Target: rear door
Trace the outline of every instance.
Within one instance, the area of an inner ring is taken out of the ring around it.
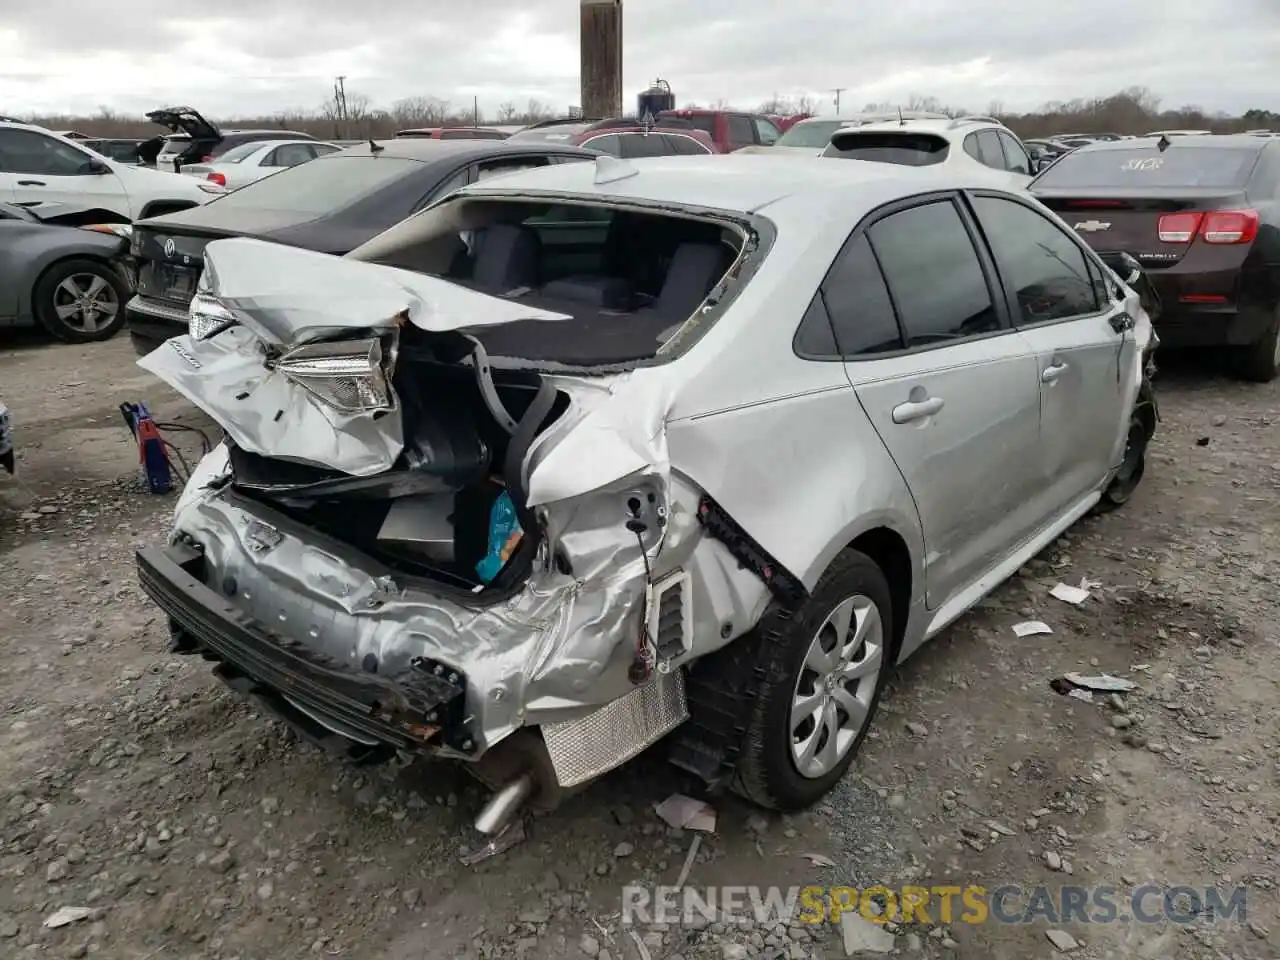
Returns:
[[[926,602],[935,609],[972,583],[1029,536],[1045,519],[1031,503],[1038,457],[1040,405],[1036,353],[1027,340],[1008,325],[1007,309],[995,283],[991,263],[958,196],[937,195],[886,208],[861,236],[852,239],[821,289],[850,379],[865,410],[902,473],[916,501],[926,540]]]
[[[727,149],[731,151],[757,144],[756,133],[752,118],[744,114],[736,114],[730,113],[724,115],[726,125]]]
[[[1082,499],[1097,490],[1112,467],[1119,436],[1128,424],[1123,402],[1132,386],[1126,382],[1133,368],[1134,339],[1111,325],[1124,308],[1112,302],[1100,268],[1072,235],[1030,205],[1008,196],[982,192],[969,197],[1001,276],[1013,322],[1036,350],[1041,414],[1038,479],[1034,495],[1044,513],[1057,516],[1077,506]]]

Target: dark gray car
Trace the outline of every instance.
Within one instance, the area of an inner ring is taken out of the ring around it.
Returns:
[[[128,277],[118,268],[119,257],[128,249],[127,226],[111,225],[99,230],[48,224],[20,206],[0,202],[0,327],[39,325],[62,341],[77,343],[104,340],[114,335],[124,324],[124,306],[131,292]]]
[[[360,144],[319,158],[242,187],[197,208],[137,221],[133,226],[132,258],[136,269],[137,294],[127,305],[128,327],[135,348],[140,355],[155,349],[164,340],[187,331],[189,305],[203,265],[203,249],[211,240],[228,237],[250,237],[341,256],[437,199],[465,185],[502,172],[554,163],[596,159],[598,152],[576,147],[542,142],[405,138]]]

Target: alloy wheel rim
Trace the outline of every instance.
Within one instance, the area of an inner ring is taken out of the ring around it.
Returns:
[[[808,779],[823,777],[837,767],[850,752],[867,723],[884,656],[884,629],[877,605],[867,596],[854,595],[839,603],[828,615],[811,640],[793,693],[787,733],[796,772]]]
[[[90,334],[98,332],[111,325],[119,313],[120,305],[114,289],[101,275],[87,273],[69,275],[55,287],[53,308],[56,316],[67,326],[81,333]]]

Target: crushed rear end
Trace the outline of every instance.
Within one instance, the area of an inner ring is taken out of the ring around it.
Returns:
[[[308,738],[350,757],[375,760],[403,750],[471,762],[472,772],[501,791],[494,802],[555,802],[560,791],[586,782],[644,750],[687,717],[681,666],[695,654],[695,632],[720,647],[723,622],[749,624],[767,598],[762,583],[698,535],[703,493],[671,472],[663,427],[673,393],[670,365],[582,373],[496,361],[483,347],[484,332],[523,323],[553,324],[570,318],[425,274],[243,239],[210,242],[200,288],[191,306],[191,335],[171,339],[138,361],[210,414],[226,430],[226,440],[197,466],[177,505],[172,543],[138,550],[140,583],[171,620],[173,650],[209,657],[224,682],[261,700]],[[506,817],[490,811],[476,825],[495,831]],[[704,616],[692,621],[693,593]]]

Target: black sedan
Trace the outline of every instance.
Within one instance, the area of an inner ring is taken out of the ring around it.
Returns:
[[[115,334],[124,323],[123,307],[130,294],[128,279],[117,266],[120,256],[128,249],[127,226],[114,224],[85,229],[42,222],[34,213],[16,205],[0,202],[0,327],[39,325],[62,341],[77,343],[104,340]]]
[[[531,166],[596,159],[599,153],[576,147],[539,142],[402,138],[359,145],[321,157],[240,188],[199,207],[135,222],[130,254],[136,269],[137,295],[127,304],[128,326],[135,349],[141,355],[153,350],[164,340],[186,332],[188,307],[202,268],[204,247],[214,238],[250,237],[337,255],[344,254],[449,192],[492,175]]]

